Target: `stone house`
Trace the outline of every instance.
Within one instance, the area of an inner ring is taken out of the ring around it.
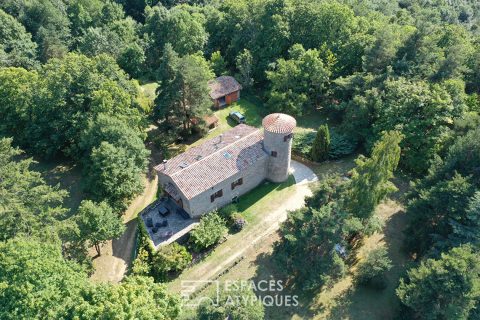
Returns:
[[[285,181],[288,177],[291,158],[291,149],[294,129],[296,125],[295,118],[284,114],[277,113],[266,116],[263,120],[261,129],[241,124],[218,136],[211,139],[198,146],[190,148],[185,152],[156,166],[160,185],[165,195],[173,200],[193,218],[197,218],[204,214],[227,205],[242,195],[259,185],[262,181],[267,180],[277,183]]]
[[[236,101],[240,100],[240,92],[242,87],[236,79],[230,76],[221,76],[217,78],[208,82],[208,85],[210,89],[210,96],[212,99],[214,106],[214,108],[218,109],[231,104]]]

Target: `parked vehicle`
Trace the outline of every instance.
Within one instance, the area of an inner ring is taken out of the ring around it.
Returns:
[[[246,119],[244,115],[237,111],[234,111],[229,114],[229,116],[230,118],[236,122],[236,123],[241,124],[246,122]]]

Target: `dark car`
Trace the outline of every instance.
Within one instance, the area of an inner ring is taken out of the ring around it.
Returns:
[[[230,118],[236,122],[236,123],[241,124],[246,122],[246,120],[245,116],[241,114],[241,113],[237,111],[234,111],[229,114],[229,116]]]

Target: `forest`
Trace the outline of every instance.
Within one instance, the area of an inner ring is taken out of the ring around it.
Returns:
[[[150,277],[132,273],[119,284],[100,284],[89,281],[93,266],[87,249],[94,247],[99,255],[102,242],[119,237],[126,229],[120,217],[134,197],[142,193],[150,159],[148,128],[154,124],[160,133],[154,142],[168,158],[169,146],[205,136],[208,132],[202,118],[212,112],[207,81],[218,75],[235,75],[245,92],[262,102],[264,113],[281,112],[297,117],[320,115],[330,124],[319,128],[317,137],[298,135],[299,147],[315,162],[359,154],[348,181],[335,176],[320,182],[303,209],[292,212],[280,231],[281,238],[273,250],[292,287],[308,292],[318,291],[345,275],[345,262],[333,251],[336,243],[348,245],[381,229],[374,209],[397,188],[390,182],[397,174],[409,180],[405,209],[409,221],[403,249],[412,259],[395,292],[402,305],[396,312],[398,319],[480,319],[480,2],[473,0],[15,0],[1,0],[0,7],[0,277],[0,319],[177,319],[183,311],[179,298],[167,292],[163,283]],[[64,202],[68,193],[59,186],[50,186],[34,167],[35,162],[59,159],[75,164],[81,169],[83,200],[76,210],[68,210]],[[384,253],[378,252],[363,268],[361,281],[378,287],[382,272],[389,268]],[[142,84],[156,83],[153,103],[143,101]],[[225,319],[225,315],[204,307],[205,319]],[[232,319],[245,319],[241,312]],[[304,261],[311,263],[307,271]]]

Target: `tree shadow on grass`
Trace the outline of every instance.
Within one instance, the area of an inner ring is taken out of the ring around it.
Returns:
[[[256,294],[263,302],[265,306],[265,319],[277,320],[290,319],[295,316],[305,319],[310,319],[314,317],[309,308],[309,302],[312,298],[301,291],[290,288],[281,271],[281,266],[275,261],[274,254],[270,253],[263,253],[257,257],[253,264],[257,265],[256,273],[253,278],[254,283],[263,288],[265,287],[259,284],[269,282],[277,283],[277,285],[272,286],[271,290],[260,290],[257,288]],[[281,281],[281,286],[278,285],[278,281]]]
[[[62,189],[68,191],[68,194],[63,203],[65,207],[69,209],[68,215],[71,215],[75,213],[81,202],[84,198],[83,185],[82,186],[83,180],[80,166],[79,166],[66,159],[60,158],[59,159],[45,160],[40,160],[36,159],[38,162],[32,165],[32,169],[40,172],[42,176],[49,185],[54,186],[58,186]]]
[[[136,245],[136,241],[130,241],[131,237],[135,237],[137,230],[137,219],[133,219],[125,224],[126,229],[122,236],[117,239],[112,239],[112,255],[125,261],[126,264],[129,265],[132,259],[135,245]],[[130,248],[126,248],[129,244]]]
[[[331,311],[328,319],[335,319],[384,320],[394,319],[400,307],[400,302],[396,294],[396,289],[398,286],[400,278],[404,275],[410,261],[407,255],[403,252],[402,248],[404,237],[404,231],[406,224],[406,219],[405,212],[398,208],[392,208],[395,212],[387,218],[383,232],[385,236],[381,239],[385,244],[389,257],[392,261],[393,268],[386,275],[386,288],[382,290],[377,290],[366,287],[353,285],[344,293],[333,300]]]

